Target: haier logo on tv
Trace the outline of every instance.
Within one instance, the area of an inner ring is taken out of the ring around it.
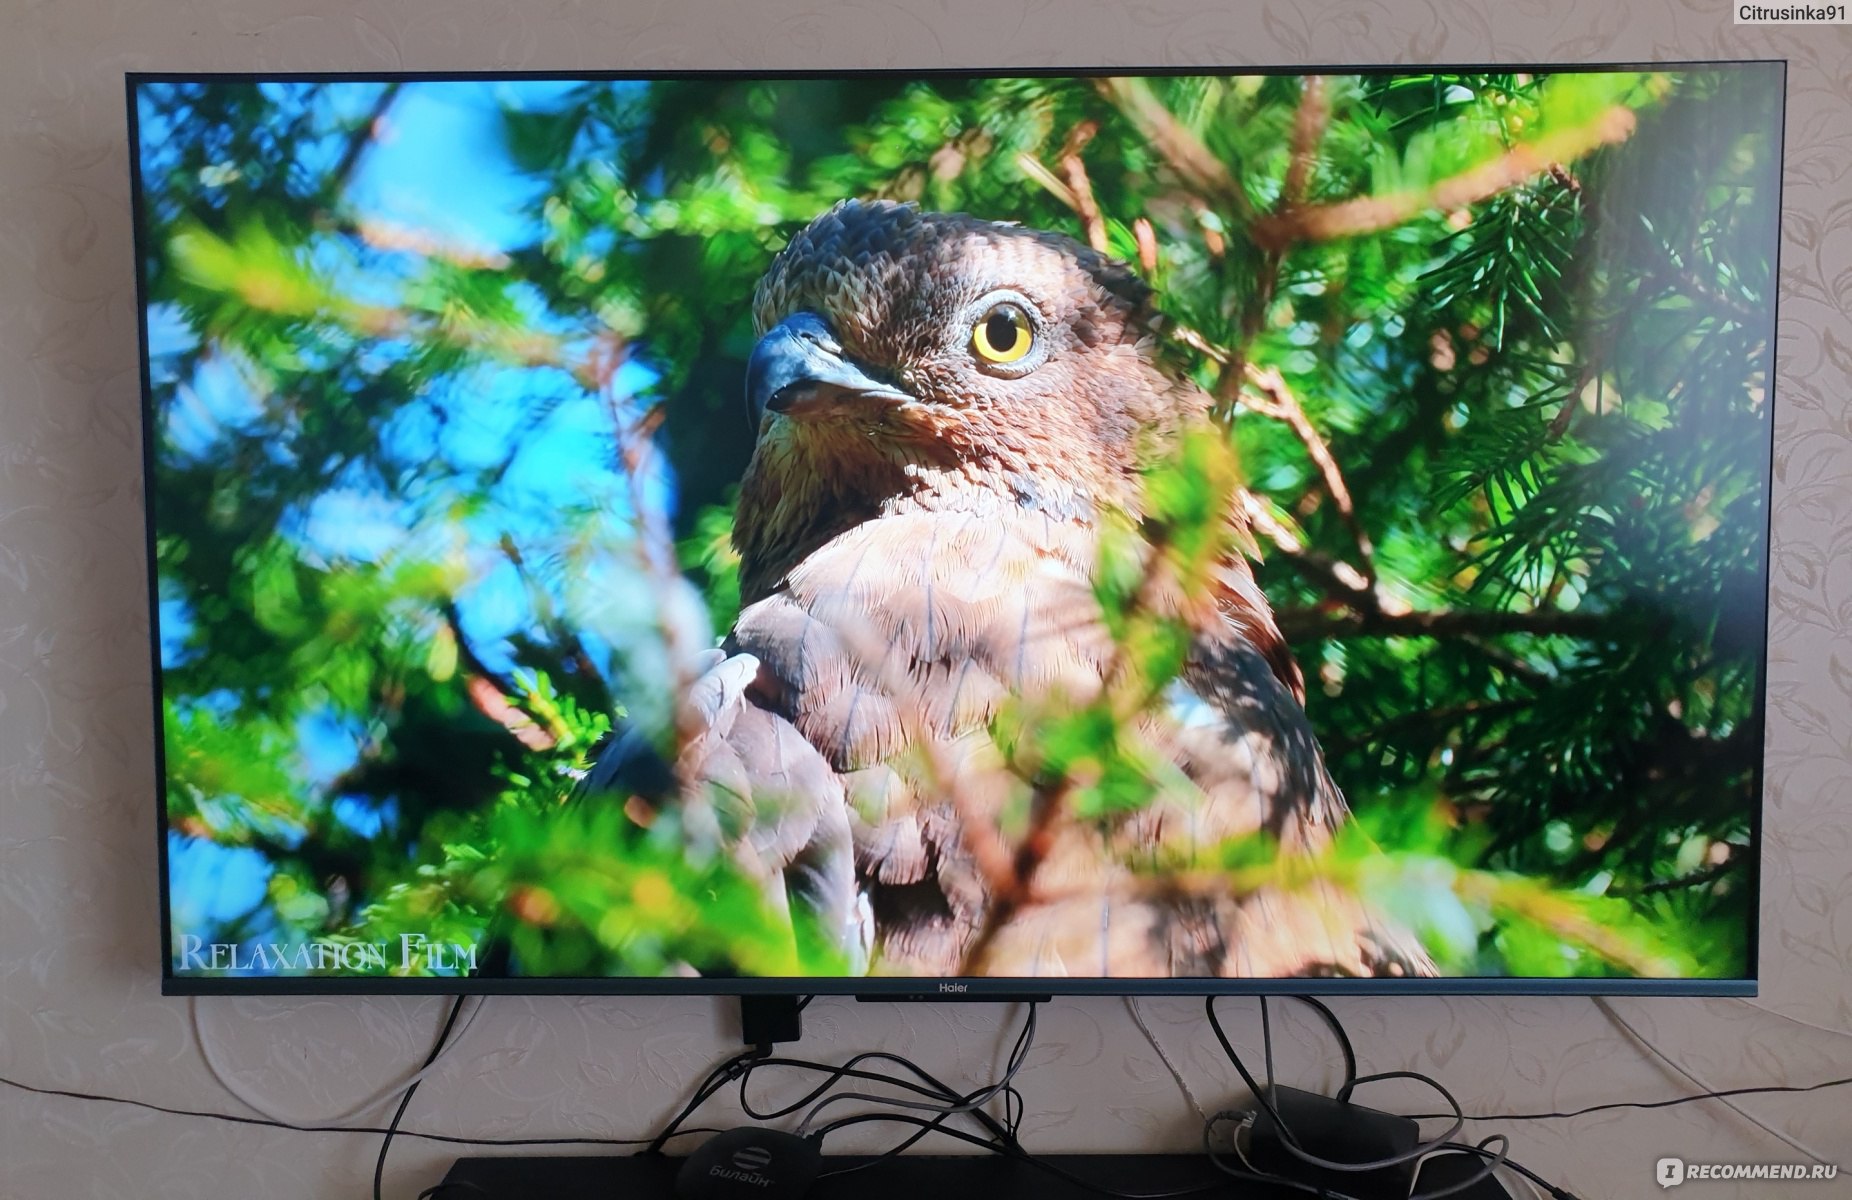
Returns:
[[[938,987],[939,993],[966,993],[969,986],[963,983],[945,982],[939,982]]]

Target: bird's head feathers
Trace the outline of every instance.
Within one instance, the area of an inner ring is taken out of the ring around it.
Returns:
[[[1064,236],[961,214],[937,214],[889,201],[848,201],[829,210],[792,238],[764,276],[753,300],[759,343],[750,367],[748,397],[760,436],[745,491],[761,501],[750,514],[742,504],[742,549],[751,557],[757,543],[822,535],[818,522],[854,522],[898,501],[962,508],[1014,503],[1084,520],[1097,506],[1133,503],[1134,475],[1146,446],[1201,410],[1202,397],[1158,366],[1151,290],[1132,270]]]

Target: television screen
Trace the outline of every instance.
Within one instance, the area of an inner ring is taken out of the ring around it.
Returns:
[[[167,987],[172,991],[963,992],[1302,990],[1749,992],[1754,987],[1783,65],[1731,64],[1233,74],[875,73],[799,76],[131,77]]]

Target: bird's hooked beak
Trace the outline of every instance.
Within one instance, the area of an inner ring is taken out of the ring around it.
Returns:
[[[749,414],[756,430],[767,412],[798,418],[822,415],[857,399],[898,404],[914,399],[845,355],[826,319],[813,312],[800,310],[769,330],[757,343],[747,364],[746,391]]]

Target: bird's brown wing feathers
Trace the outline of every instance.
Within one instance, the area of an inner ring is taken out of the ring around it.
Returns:
[[[1080,705],[1097,696],[1112,649],[1090,582],[1095,545],[1089,530],[1027,511],[912,513],[869,521],[807,556],[778,590],[744,611],[728,643],[734,659],[755,664],[750,680],[729,682],[732,725],[705,738],[701,774],[755,805],[755,846],[772,872],[819,857],[809,845],[819,809],[842,804],[853,832],[855,883],[876,928],[877,970],[914,974],[955,974],[986,913],[989,891],[969,852],[964,822],[975,816],[995,829],[1013,788],[987,726],[1007,697]],[[1203,636],[1148,731],[1190,784],[1113,825],[1063,819],[1033,881],[1040,900],[1023,907],[993,939],[986,966],[996,974],[1173,975],[1370,973],[1423,970],[1418,945],[1372,931],[1379,924],[1354,896],[1194,893],[1155,883],[1129,865],[1155,856],[1181,863],[1232,838],[1265,830],[1289,853],[1321,848],[1346,814],[1293,690],[1236,619],[1226,618]],[[792,803],[768,826],[764,798],[794,792],[823,804]],[[833,894],[830,912],[856,913],[856,902]],[[838,869],[822,874],[831,889],[843,886]]]
[[[692,784],[680,800],[679,818],[691,848],[702,854],[728,854],[747,877],[762,881],[775,911],[796,904],[853,967],[865,965],[872,935],[856,876],[852,835],[841,777],[814,745],[783,717],[753,698],[766,672],[752,655],[737,653],[723,657],[697,680],[686,699],[693,725],[701,731],[683,750],[676,774]]]

